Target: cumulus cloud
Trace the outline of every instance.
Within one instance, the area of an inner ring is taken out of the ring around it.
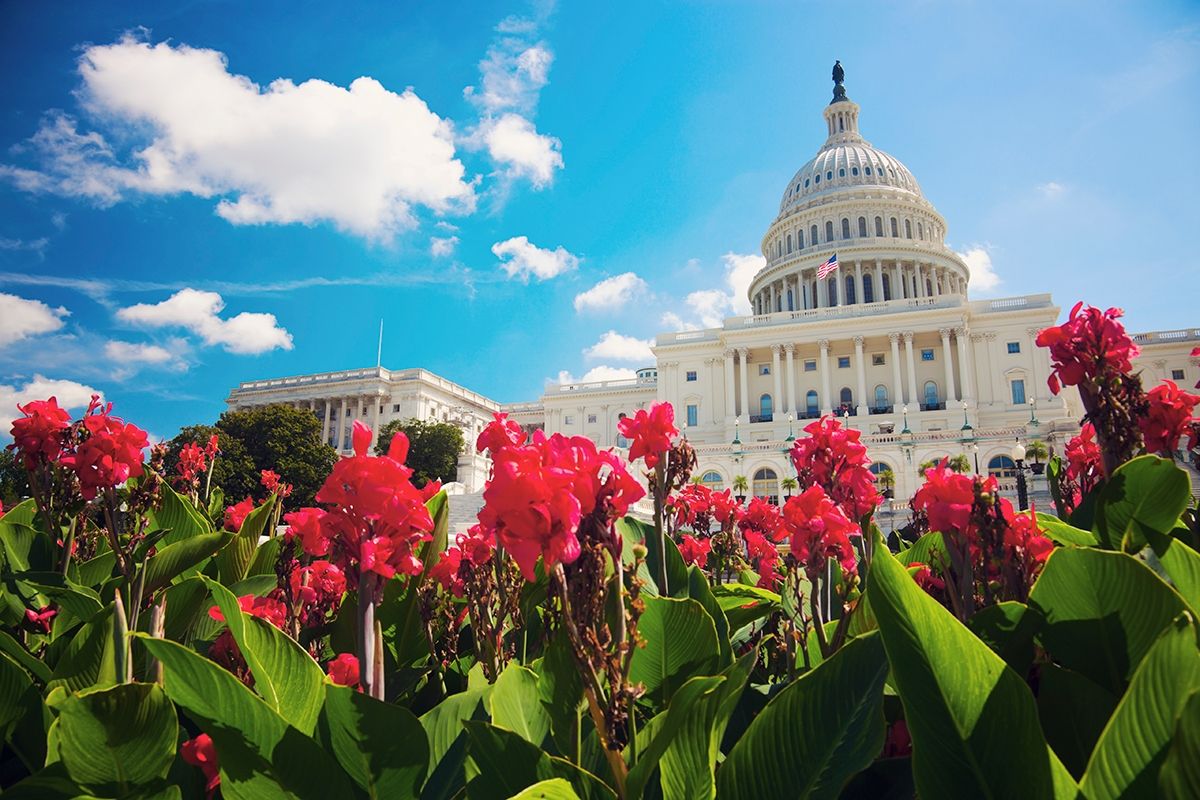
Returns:
[[[1058,197],[1066,191],[1067,186],[1055,181],[1051,181],[1038,185],[1036,188],[1039,194],[1046,199],[1052,199]]]
[[[668,331],[683,331],[696,330],[699,326],[694,323],[686,321],[676,313],[667,311],[660,318],[661,325]]]
[[[663,316],[663,323],[675,330],[691,330],[697,327],[712,328],[721,326],[725,318],[732,315],[746,315],[752,313],[748,297],[748,288],[754,277],[765,265],[765,259],[761,255],[728,253],[721,257],[724,265],[723,288],[697,290],[687,295],[684,300],[688,313],[696,322],[684,319],[679,313],[669,312]]]
[[[0,384],[0,437],[8,439],[12,421],[18,414],[16,405],[28,403],[33,400],[43,400],[52,396],[56,397],[60,406],[73,410],[86,408],[93,394],[101,394],[96,388],[74,381],[48,378],[36,373],[33,378],[21,386]]]
[[[557,379],[550,382],[562,385],[567,384],[598,382],[602,381],[634,379],[636,375],[636,370],[629,368],[614,367],[607,365],[599,365],[590,369],[577,379],[568,370],[563,370],[558,373]]]
[[[766,264],[766,260],[762,255],[746,254],[737,254],[729,251],[722,257],[725,265],[725,280],[729,291],[731,307],[734,313],[740,315],[748,315],[753,311],[748,297],[748,289],[754,277]]]
[[[494,244],[490,250],[501,260],[500,266],[510,278],[515,277],[527,282],[531,276],[543,281],[577,268],[579,259],[561,246],[553,250],[538,247],[530,242],[526,236],[518,236]]]
[[[732,299],[728,293],[718,289],[694,291],[686,296],[685,303],[693,315],[699,319],[701,325],[705,328],[712,328],[721,326],[725,317],[730,315],[733,307]]]
[[[574,307],[577,312],[592,311],[606,311],[618,309],[648,291],[648,284],[634,272],[626,272],[600,281],[589,289],[576,295],[574,299]]]
[[[504,166],[508,176],[513,178],[522,177],[530,180],[535,189],[540,189],[552,182],[555,170],[563,168],[560,139],[539,133],[532,122],[515,113],[506,113],[498,119],[488,121],[482,124],[479,132],[493,161]]]
[[[448,237],[432,237],[430,241],[430,248],[432,256],[437,257],[443,257],[451,255],[454,251],[459,242],[458,236],[450,236]]]
[[[110,340],[105,345],[105,355],[109,359],[122,364],[137,364],[160,365],[168,364],[176,361],[177,356],[167,349],[159,345],[140,343],[133,343],[116,340]]]
[[[274,314],[243,312],[229,318],[219,316],[225,305],[220,294],[188,288],[177,292],[167,299],[157,304],[139,304],[117,310],[116,316],[120,320],[137,325],[154,328],[181,327],[199,336],[207,345],[220,345],[228,352],[236,354],[259,354],[276,349],[291,350],[293,346],[292,335],[279,325]]]
[[[654,341],[638,339],[634,337],[623,335],[612,329],[603,334],[598,342],[582,352],[588,360],[610,360],[642,363],[653,363],[654,355],[651,349]]]
[[[987,293],[997,288],[1003,282],[994,270],[989,251],[985,246],[975,245],[957,254],[966,263],[970,271],[969,290]]]
[[[188,193],[217,200],[216,213],[233,224],[330,222],[342,230],[373,240],[388,240],[397,231],[415,225],[414,206],[440,213],[473,208],[474,190],[455,152],[453,124],[437,115],[410,89],[397,94],[370,77],[359,77],[346,88],[315,78],[298,84],[281,77],[265,87],[230,71],[224,54],[215,50],[148,42],[128,36],[113,44],[87,47],[79,60],[80,98],[86,110],[110,127],[111,140],[136,142],[127,156],[117,151],[100,131],[80,131],[75,120],[63,114],[51,114],[23,148],[40,160],[40,167],[0,166],[0,173],[24,190],[85,197],[105,206],[139,193],[165,195]]]
[[[12,294],[0,293],[0,347],[35,335],[57,331],[64,326],[63,318],[70,313],[64,307],[52,308],[41,301],[23,298]]]

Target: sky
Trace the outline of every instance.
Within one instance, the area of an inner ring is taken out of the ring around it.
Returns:
[[[157,439],[218,417],[237,382],[373,365],[382,318],[384,367],[423,367],[501,402],[534,400],[549,381],[620,377],[653,360],[649,347],[658,331],[712,325],[749,309],[744,288],[761,264],[761,240],[790,178],[822,144],[831,65],[840,58],[865,138],[907,164],[948,224],[948,241],[973,267],[973,298],[1050,292],[1065,313],[1076,300],[1123,307],[1130,330],[1196,327],[1200,272],[1194,241],[1200,222],[1200,10],[1196,2],[621,2],[594,3],[226,2],[92,2],[0,5],[0,438],[19,403],[53,394],[79,412],[95,390]]]

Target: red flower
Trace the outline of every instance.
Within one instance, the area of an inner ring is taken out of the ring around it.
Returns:
[[[255,505],[251,497],[247,497],[240,502],[232,506],[226,507],[224,515],[224,526],[226,530],[236,532],[240,531],[246,517],[254,510]]]
[[[219,447],[219,436],[216,434],[212,434],[205,448],[205,454],[209,460],[213,459],[220,452]]]
[[[906,757],[912,755],[912,746],[911,737],[905,720],[901,719],[889,726],[882,755],[883,758],[891,758]]]
[[[1141,352],[1118,320],[1124,313],[1120,308],[1110,308],[1104,312],[1079,302],[1072,309],[1066,323],[1040,331],[1036,341],[1037,346],[1049,348],[1053,369],[1048,380],[1049,387],[1054,394],[1058,394],[1062,386],[1074,386],[1113,374],[1126,374],[1132,370],[1131,359]]]
[[[476,566],[480,566],[487,562],[492,556],[495,543],[495,532],[477,523],[469,528],[465,534],[458,534],[457,543],[464,559]]]
[[[75,471],[80,483],[81,493],[86,500],[92,500],[100,490],[115,487],[132,478],[143,475],[144,450],[149,444],[146,432],[111,415],[112,404],[101,407],[98,395],[94,395],[82,423],[86,436],[73,453],[62,457],[61,462]]]
[[[341,653],[327,663],[326,667],[327,673],[333,683],[344,686],[355,687],[359,686],[359,661],[355,655],[348,653]]]
[[[774,542],[761,533],[753,529],[745,529],[742,534],[746,542],[748,557],[757,564],[761,565],[763,561],[773,564],[778,560],[778,550]]]
[[[679,544],[679,551],[685,563],[691,565],[697,565],[702,568],[706,567],[711,550],[711,542],[705,538],[698,538],[689,534],[682,534]]]
[[[1040,565],[1045,562],[1054,546],[1052,541],[1038,528],[1034,512],[1013,514],[1011,503],[1002,499],[1001,504],[1002,513],[1008,523],[1008,527],[1004,534],[1004,544],[1017,551],[1017,555],[1026,557],[1033,565]]]
[[[293,490],[292,484],[284,483],[280,481],[280,476],[272,470],[265,469],[261,471],[261,483],[270,493],[276,495],[281,499],[290,496]]]
[[[457,547],[452,546],[443,554],[430,570],[429,575],[431,579],[439,583],[445,591],[457,597],[462,597],[464,593],[464,583],[459,574],[460,567],[462,562],[462,551]]]
[[[800,494],[789,498],[783,509],[784,524],[791,537],[791,551],[806,567],[810,575],[818,574],[825,569],[827,559],[831,557],[837,559],[845,575],[856,575],[857,563],[850,537],[862,535],[860,529],[825,492],[820,486],[814,485]]]
[[[326,513],[323,509],[307,507],[287,514],[283,518],[289,527],[285,535],[289,537],[300,536],[302,549],[310,555],[322,556],[329,553],[331,544],[323,524]]]
[[[967,535],[971,529],[971,516],[975,500],[974,477],[957,473],[949,469],[947,458],[939,464],[926,470],[926,482],[917,492],[912,501],[915,509],[926,511],[931,529],[947,535]],[[995,484],[995,478],[989,478],[990,484]]]
[[[29,609],[24,610],[27,622],[32,626],[35,631],[45,634],[50,632],[52,621],[58,612],[55,608],[47,606],[36,611]]]
[[[852,519],[857,520],[875,510],[882,498],[876,488],[873,475],[867,467],[870,463],[865,446],[860,442],[861,432],[855,429],[846,428],[835,418],[826,416],[806,426],[803,430],[810,435],[796,439],[791,452],[791,459],[796,470],[800,487],[806,489],[814,485],[819,486]]]
[[[188,485],[194,485],[201,475],[207,471],[206,454],[194,441],[184,445],[181,449],[177,466],[177,471],[181,480]]]
[[[316,560],[309,565],[296,570],[290,576],[292,595],[299,602],[305,605],[337,607],[340,603],[346,588],[345,576],[340,568],[326,560]]]
[[[631,440],[629,458],[631,462],[643,457],[646,468],[654,469],[661,457],[671,446],[671,440],[678,432],[673,423],[674,415],[673,406],[669,403],[653,403],[648,413],[645,409],[639,409],[633,417],[623,417],[618,424],[619,433]]]
[[[1067,462],[1066,474],[1068,479],[1078,484],[1083,493],[1090,491],[1103,476],[1102,455],[1096,440],[1096,432],[1091,422],[1085,422],[1082,427],[1080,434],[1069,441],[1064,449]]]
[[[62,453],[65,433],[71,422],[70,414],[64,409],[59,407],[56,398],[52,396],[46,401],[32,401],[23,406],[17,405],[18,409],[24,416],[13,421],[11,431],[13,442],[9,447],[14,448],[21,454],[26,468],[33,469],[40,459],[49,462],[57,461]]]
[[[1149,404],[1149,413],[1137,420],[1142,431],[1147,452],[1156,454],[1174,451],[1183,435],[1189,432],[1192,420],[1193,409],[1200,403],[1200,398],[1181,389],[1172,381],[1167,380],[1147,393]]]
[[[270,597],[257,597],[253,595],[245,595],[238,598],[239,606],[243,612],[264,620],[277,628],[282,629],[286,624],[287,612],[283,603]],[[219,606],[214,605],[209,610],[210,617],[219,622],[226,622],[225,618]]]
[[[486,426],[477,438],[476,447],[477,452],[488,450],[494,452],[504,447],[524,444],[526,436],[518,423],[508,419],[506,413],[495,413],[493,421]]]
[[[911,570],[916,570],[913,574],[914,582],[927,593],[932,594],[936,592],[941,592],[945,587],[945,581],[932,572],[931,568],[927,565],[921,562],[912,562],[907,566]]]
[[[667,506],[674,511],[676,527],[686,526],[701,533],[708,533],[711,528],[711,523],[715,520],[723,530],[739,519],[742,513],[741,508],[733,498],[729,490],[717,492],[702,484],[688,484],[677,493],[667,498]]]
[[[746,535],[752,531],[776,543],[782,542],[788,534],[783,525],[783,516],[778,506],[770,503],[765,498],[755,496],[748,504],[738,523],[740,530]]]
[[[208,798],[212,798],[220,783],[220,776],[218,756],[211,738],[208,734],[204,733],[181,744],[180,755],[185,762],[201,770],[206,780],[205,790]]]

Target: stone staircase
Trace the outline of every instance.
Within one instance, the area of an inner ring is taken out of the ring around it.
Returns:
[[[454,494],[448,495],[449,505],[449,535],[451,544],[453,544],[455,535],[464,532],[477,521],[477,514],[484,504],[482,492],[470,494]]]

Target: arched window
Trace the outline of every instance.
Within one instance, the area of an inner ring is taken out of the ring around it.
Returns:
[[[859,169],[857,166],[853,167],[852,168],[852,176],[858,176],[859,174]]]
[[[804,246],[804,234],[802,229],[798,229],[796,233],[797,241],[797,249],[803,250]]]
[[[760,398],[760,421],[770,421],[773,417],[773,402],[770,393],[763,393]]]
[[[872,174],[872,168],[868,165],[865,169],[865,173],[868,177]]]
[[[789,287],[786,294],[787,300],[787,310],[791,311],[795,310],[794,306],[793,295],[793,290]]]
[[[825,225],[825,236],[826,242],[832,242],[834,239],[834,229],[832,221],[827,221]]]
[[[838,305],[838,286],[837,279],[833,277],[827,278],[827,288],[829,296],[828,301],[828,305],[831,307]]]
[[[874,406],[877,411],[883,411],[890,410],[890,406],[888,389],[885,385],[881,384],[875,387],[874,394]]]
[[[918,222],[918,238],[924,240],[924,230],[923,223]]]
[[[843,218],[841,222],[842,234],[842,239],[850,239],[850,223],[848,218]]]
[[[773,504],[778,504],[778,477],[774,470],[769,468],[761,468],[754,473],[752,485],[753,496],[763,498]]]
[[[806,394],[806,415],[809,417],[815,417],[819,414],[818,398],[816,390],[809,390]]]
[[[844,131],[844,122],[843,118],[839,114],[838,121],[838,128],[839,132]]]
[[[892,297],[890,277],[885,273],[882,277],[882,285],[883,297],[884,301],[893,299]]]
[[[821,180],[821,176],[820,174],[816,174],[813,179],[815,184],[819,185],[819,184]]]
[[[711,470],[704,473],[701,477],[700,482],[708,488],[714,491],[720,491],[723,485],[723,480],[721,474],[715,471]]]
[[[839,177],[844,178],[845,176],[845,169],[840,167],[839,172]],[[841,128],[841,124],[839,120],[839,129]]]
[[[931,281],[927,279],[925,283],[926,283],[926,296],[931,298],[934,294]]]
[[[842,414],[852,414],[854,410],[854,403],[852,390],[848,387],[843,387],[839,393],[840,410]]]
[[[792,251],[792,237],[789,233],[786,237],[786,252],[790,254]]]
[[[863,303],[872,303],[876,301],[872,276],[868,274],[863,276]]]
[[[826,179],[828,180],[832,180],[833,178],[833,174],[832,170],[828,170],[826,174]]]
[[[877,215],[874,219],[875,236],[880,237],[884,235],[882,218]]]
[[[1016,474],[1016,466],[1014,462],[1010,457],[1003,455],[998,455],[989,460],[987,467],[988,475],[997,478],[1013,478]]]
[[[890,220],[890,230],[892,238],[898,238],[898,220],[893,216]]]
[[[848,274],[845,278],[845,291],[846,305],[851,305],[857,302],[854,276]]]
[[[810,227],[810,245],[816,245],[818,242],[818,229],[815,224]]]
[[[912,239],[912,229],[911,220],[906,219],[904,222],[905,232],[905,238]]]
[[[924,385],[924,401],[923,406],[928,410],[936,410],[939,404],[939,400],[937,384],[933,381],[927,381]]]
[[[867,223],[866,218],[860,216],[858,219],[858,231],[860,237],[868,237]]]

